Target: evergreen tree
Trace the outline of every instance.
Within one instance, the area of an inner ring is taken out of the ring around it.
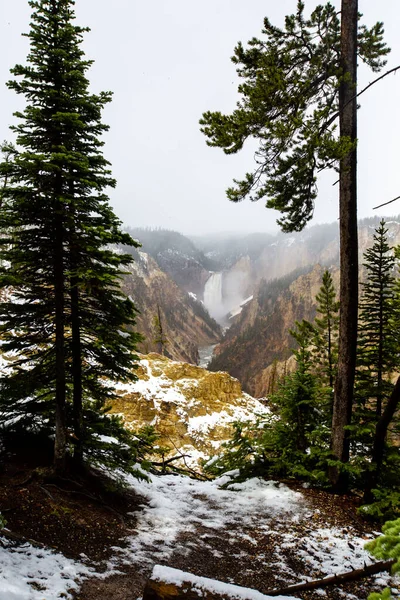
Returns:
[[[296,322],[296,328],[290,332],[297,343],[297,348],[293,350],[296,361],[296,370],[284,378],[275,394],[270,397],[271,406],[276,416],[268,415],[262,416],[255,422],[237,423],[231,440],[225,445],[226,451],[216,460],[205,466],[206,471],[215,475],[234,469],[239,469],[241,478],[257,475],[301,477],[326,484],[326,476],[324,466],[329,449],[327,430],[323,422],[324,418],[320,409],[321,397],[317,379],[314,373],[314,363],[312,349],[315,330],[308,321]]]
[[[312,372],[313,360],[311,348],[314,332],[313,328],[308,321],[296,322],[296,329],[290,331],[291,336],[297,341],[297,347],[294,351],[297,366],[295,372],[289,376],[273,398],[278,405],[282,423],[284,423],[284,434],[297,452],[304,453],[309,446],[309,435],[315,427],[316,407],[316,379]]]
[[[160,355],[165,355],[166,351],[166,347],[168,343],[168,340],[164,332],[163,324],[159,305],[157,303],[157,314],[154,318],[153,321],[154,337],[153,341],[157,346],[157,350]]]
[[[304,13],[305,3],[298,0],[296,13],[286,16],[284,29],[277,28],[265,17],[262,39],[251,38],[246,49],[239,41],[231,59],[241,80],[238,90],[240,97],[237,107],[230,115],[208,111],[203,113],[200,124],[209,146],[222,148],[226,154],[234,154],[241,150],[247,139],[254,138],[259,141],[254,170],[227,190],[228,199],[238,203],[247,197],[254,200],[266,199],[266,206],[280,211],[283,215],[278,222],[284,231],[301,230],[312,217],[317,193],[316,182],[317,172],[330,167],[350,152],[355,146],[350,134],[340,132],[345,138],[337,139],[337,123],[341,113],[339,109],[340,95],[346,91],[346,82],[353,96],[357,89],[351,63],[342,56],[344,43],[341,39],[341,28],[358,27],[358,37],[355,50],[359,58],[374,71],[378,71],[386,63],[382,59],[389,51],[383,43],[383,25],[379,22],[370,29],[363,25],[358,25],[357,12],[354,19],[352,13],[358,4],[353,0],[344,0],[341,7],[347,9],[339,22],[340,14],[332,4],[318,5],[307,19]]]
[[[368,411],[372,409],[378,419],[382,413],[382,407],[392,390],[391,375],[398,362],[398,340],[394,334],[392,319],[395,290],[395,279],[394,274],[395,258],[393,252],[393,248],[389,246],[387,236],[388,231],[382,219],[374,234],[374,244],[364,252],[364,266],[366,274],[365,282],[362,283],[362,292],[359,311],[359,329],[357,387],[357,394],[362,404]]]
[[[264,19],[263,39],[252,38],[247,49],[239,42],[232,59],[243,82],[238,88],[242,98],[231,115],[214,112],[205,112],[200,122],[209,146],[221,147],[227,155],[240,151],[246,140],[252,137],[259,141],[255,169],[227,191],[228,198],[237,202],[249,197],[253,200],[266,199],[266,206],[280,211],[284,215],[278,222],[284,231],[301,230],[312,217],[317,193],[317,173],[333,166],[340,171],[340,237],[341,245],[340,268],[341,273],[340,296],[341,303],[338,376],[336,380],[332,430],[333,452],[340,461],[347,462],[349,447],[346,426],[350,423],[356,356],[358,287],[357,208],[356,180],[357,104],[357,56],[377,72],[385,63],[382,59],[389,51],[382,42],[384,28],[380,22],[370,29],[358,25],[358,0],[342,0],[340,13],[331,3],[317,6],[308,20],[304,16],[304,2],[298,0],[297,13],[286,17],[284,30],[273,26],[268,19]],[[344,486],[336,469],[331,472],[332,483],[339,489]],[[339,137],[336,129],[339,119]]]
[[[315,330],[314,343],[315,348],[314,353],[316,361],[316,371],[320,380],[321,385],[329,387],[332,400],[333,400],[333,390],[336,372],[338,353],[337,345],[338,341],[339,303],[336,299],[336,292],[333,283],[332,277],[329,271],[325,271],[323,275],[321,288],[316,297],[317,305],[317,315],[314,326]]]
[[[6,189],[8,185],[9,171],[10,163],[13,157],[16,153],[16,149],[12,143],[4,141],[0,146],[0,152],[2,158],[0,164],[0,177],[1,181],[0,190],[0,207],[1,209],[2,198],[3,194]]]
[[[289,331],[299,346],[293,351],[296,361],[296,370],[285,379],[271,399],[277,406],[280,418],[274,426],[275,443],[280,455],[279,461],[289,475],[302,477],[321,484],[327,484],[327,461],[330,453],[329,442],[330,421],[327,406],[329,397],[326,385],[322,384],[318,374],[321,368],[315,355],[315,336],[318,331],[315,326],[304,319],[301,323],[296,322],[296,329]]]
[[[398,302],[396,302],[395,259],[393,248],[389,246],[386,223],[382,219],[375,231],[373,244],[364,254],[365,280],[362,284],[362,294],[360,302],[359,341],[358,347],[355,403],[352,428],[355,460],[361,467],[362,485],[364,489],[364,500],[371,503],[374,499],[373,488],[377,489],[378,484],[398,478],[398,459],[386,439],[387,431],[395,413],[389,406],[398,400],[392,397],[394,387],[392,380],[393,373],[398,369],[399,359],[398,353],[399,343],[399,322],[396,318]],[[393,488],[393,481],[389,487]]]
[[[12,128],[16,132],[18,150],[2,168],[2,174],[7,176],[7,187],[2,190],[3,207],[0,216],[0,229],[5,237],[0,238],[1,286],[11,286],[12,292],[0,305],[1,328],[4,351],[15,357],[0,385],[0,399],[3,423],[12,418],[32,427],[49,427],[55,430],[55,468],[61,470],[66,466],[67,428],[74,432],[76,459],[81,462],[83,447],[93,443],[111,420],[106,418],[106,405],[115,393],[110,381],[134,379],[135,345],[140,336],[132,331],[135,321],[135,306],[121,293],[119,285],[124,266],[132,260],[131,256],[114,251],[115,244],[137,246],[130,236],[122,232],[104,190],[116,185],[110,174],[108,161],[103,157],[101,135],[108,127],[101,122],[101,111],[111,98],[111,93],[91,94],[86,73],[92,62],[85,60],[81,45],[84,29],[74,24],[73,0],[39,0],[30,2],[33,12],[29,37],[30,47],[26,66],[16,65],[12,71],[15,78],[7,85],[26,98],[26,109],[15,114],[20,122]]]
[[[374,557],[380,560],[386,560],[393,559],[394,561],[391,571],[392,575],[400,573],[400,518],[392,521],[388,521],[382,528],[383,535],[381,535],[373,541],[367,543],[365,547]],[[391,600],[392,597],[390,588],[386,588],[381,594],[377,593],[373,593],[368,596],[368,600]]]
[[[338,64],[340,71],[338,82],[338,107],[340,140],[345,141],[351,146],[340,156],[339,169],[339,220],[340,242],[340,315],[338,361],[334,392],[331,437],[332,455],[343,464],[348,463],[350,448],[349,429],[352,413],[356,359],[358,315],[358,235],[357,212],[357,73],[358,55],[365,59],[362,48],[366,49],[367,61],[373,70],[379,70],[383,63],[378,58],[388,52],[382,43],[383,26],[379,22],[368,32],[365,27],[359,30],[358,0],[341,0],[341,13],[340,51],[338,55]],[[331,484],[335,490],[341,492],[347,489],[348,481],[346,472],[337,466],[331,466],[329,473]]]

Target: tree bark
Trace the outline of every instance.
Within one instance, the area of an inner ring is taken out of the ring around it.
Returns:
[[[82,355],[81,332],[80,304],[79,281],[76,271],[79,260],[77,246],[76,233],[75,212],[73,201],[75,190],[73,180],[69,185],[69,190],[71,198],[70,214],[69,237],[70,270],[72,274],[70,278],[71,326],[72,341],[71,345],[72,357],[73,402],[74,457],[74,461],[77,466],[81,466],[83,462],[83,395],[82,372]]]
[[[54,288],[55,320],[56,337],[55,342],[55,361],[56,389],[55,426],[54,467],[56,473],[62,474],[66,468],[66,454],[67,448],[66,437],[66,381],[65,350],[65,261],[64,250],[65,232],[63,220],[63,203],[61,199],[63,189],[61,172],[59,170],[55,176],[54,187],[52,191],[54,198],[52,209],[54,216],[54,261],[53,266]],[[51,152],[58,152],[61,145],[60,132],[53,122],[48,132],[52,143]],[[57,59],[53,66],[54,86],[58,96],[62,87],[59,81],[59,67]],[[58,23],[55,22],[53,37],[52,37],[55,50],[58,32]],[[59,109],[59,99],[56,98],[52,114],[56,114]],[[58,8],[56,2],[52,0],[51,11],[54,16]]]
[[[364,492],[364,502],[369,503],[373,501],[372,490],[376,487],[380,470],[382,465],[384,454],[385,444],[388,428],[399,405],[400,401],[400,378],[399,376],[389,399],[381,417],[377,423],[375,430],[374,442],[371,460],[371,465],[372,469],[367,476],[367,480]]]
[[[61,473],[65,471],[66,463],[66,384],[65,361],[65,310],[64,251],[63,247],[64,235],[62,219],[59,209],[55,208],[56,213],[55,220],[54,263],[55,322],[56,334],[55,346],[56,372],[56,396],[55,419],[56,423],[55,434],[54,459],[54,468],[57,473]]]
[[[351,420],[356,360],[358,296],[358,251],[357,228],[357,154],[355,149],[340,162],[340,198],[339,202],[340,222],[340,313],[338,366],[335,387],[333,410],[331,447],[334,457],[344,463],[349,461],[349,435],[346,429]],[[340,125],[340,136],[349,138],[354,141],[357,139],[357,103],[355,98],[357,91],[357,42],[358,0],[342,0],[341,13],[341,61],[343,73],[339,97]],[[335,491],[344,491],[347,485],[346,478],[337,467],[330,469],[330,481]]]
[[[82,358],[80,328],[79,301],[79,296],[78,281],[76,277],[71,277],[71,317],[72,339],[72,358],[73,380],[73,408],[74,446],[74,460],[77,465],[82,465],[83,459],[83,406],[82,383]]]

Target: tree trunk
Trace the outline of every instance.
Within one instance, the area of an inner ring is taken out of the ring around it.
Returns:
[[[332,319],[329,309],[328,312],[327,316],[328,320],[328,358],[329,380],[329,385],[332,390],[334,386],[333,368],[332,345],[332,333],[331,328],[332,330],[331,319]]]
[[[382,280],[382,254],[381,256],[379,268],[380,288],[379,317],[379,334],[378,353],[377,376],[377,392],[376,411],[376,415],[379,420],[382,414],[383,388],[383,338],[384,340],[383,321],[384,317],[383,312],[384,292]]]
[[[356,359],[358,292],[358,252],[357,229],[357,155],[355,149],[340,162],[340,312],[338,368],[336,378],[333,410],[331,443],[333,456],[345,464],[349,459],[349,437],[346,427],[350,424],[353,398]],[[355,96],[357,89],[357,40],[358,0],[342,0],[341,13],[341,57],[343,73],[339,98],[340,122],[340,135],[356,140],[357,136],[357,104]],[[338,468],[330,468],[330,479],[332,486],[338,491],[346,490],[347,480]]]
[[[396,382],[395,386],[388,401],[384,411],[376,426],[374,440],[371,462],[372,470],[368,473],[367,480],[364,492],[364,502],[369,503],[373,501],[372,490],[376,487],[380,470],[382,465],[384,455],[385,443],[388,428],[391,422],[400,402],[400,376]]]
[[[72,341],[71,345],[72,357],[73,402],[73,419],[74,441],[74,461],[77,466],[81,466],[83,461],[83,397],[82,374],[82,351],[81,342],[80,303],[78,280],[76,273],[78,261],[75,218],[75,212],[72,200],[70,208],[69,243],[70,267],[72,275],[70,279],[71,297],[71,325]],[[71,200],[75,197],[74,182],[70,182],[69,189]]]
[[[66,466],[67,437],[66,432],[67,427],[66,420],[66,382],[65,329],[65,259],[64,252],[65,230],[63,220],[64,205],[61,199],[63,188],[61,171],[58,171],[55,176],[54,187],[52,191],[54,195],[54,202],[52,209],[54,216],[55,229],[54,244],[54,293],[56,338],[55,342],[56,382],[56,400],[55,417],[56,421],[54,455],[54,468],[57,473],[64,473]],[[51,152],[58,152],[61,145],[60,132],[54,127],[49,129],[48,133],[51,140]],[[61,85],[59,81],[59,63],[58,58],[53,65],[54,82],[54,88],[57,92],[57,96],[61,89]],[[54,16],[58,9],[54,0],[51,4],[51,11]],[[56,114],[59,108],[57,98],[53,107],[53,113]],[[54,41],[58,33],[58,24],[56,21],[54,29]]]
[[[65,283],[64,278],[64,254],[63,243],[64,233],[61,215],[57,213],[57,207],[55,207],[56,217],[54,252],[54,282],[56,333],[55,347],[56,371],[56,398],[55,419],[56,423],[55,434],[54,459],[54,467],[56,472],[61,473],[65,471],[66,463],[66,385],[65,362],[65,308],[64,287]]]
[[[74,460],[77,465],[81,465],[83,461],[83,408],[82,385],[82,359],[80,329],[79,302],[79,296],[78,281],[76,277],[71,277],[71,315],[72,337],[72,359],[73,381],[73,413],[74,439],[75,444],[74,449]]]

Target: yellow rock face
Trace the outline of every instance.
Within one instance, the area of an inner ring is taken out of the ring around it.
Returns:
[[[190,464],[196,464],[198,459],[215,453],[219,446],[232,435],[232,422],[239,420],[253,420],[257,415],[268,411],[264,403],[242,392],[241,386],[238,380],[222,372],[215,373],[187,363],[173,361],[163,356],[154,353],[141,356],[141,362],[137,373],[139,380],[132,384],[121,384],[118,389],[119,398],[113,403],[111,412],[122,416],[129,428],[136,430],[144,425],[153,425],[160,434],[159,445],[168,447],[172,455],[178,451],[191,455]]]

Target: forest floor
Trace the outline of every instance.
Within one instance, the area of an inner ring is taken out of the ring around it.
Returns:
[[[129,479],[129,488],[122,493],[106,489],[103,482],[87,473],[79,478],[53,480],[45,475],[46,458],[26,455],[18,457],[10,455],[0,471],[0,511],[8,522],[0,537],[0,600],[52,600],[58,598],[72,598],[76,600],[138,600],[155,564],[166,565],[201,576],[259,590],[264,593],[269,589],[356,569],[373,562],[363,548],[366,541],[376,536],[377,526],[367,522],[358,515],[359,500],[353,496],[338,496],[298,485],[271,482],[255,479],[222,490],[218,485],[228,481],[227,476],[217,482],[202,482],[172,475],[152,477],[150,483]],[[398,583],[384,573],[372,578],[312,592],[298,593],[295,597],[307,600],[322,599],[366,599],[369,592],[390,585],[395,595],[400,594]]]

